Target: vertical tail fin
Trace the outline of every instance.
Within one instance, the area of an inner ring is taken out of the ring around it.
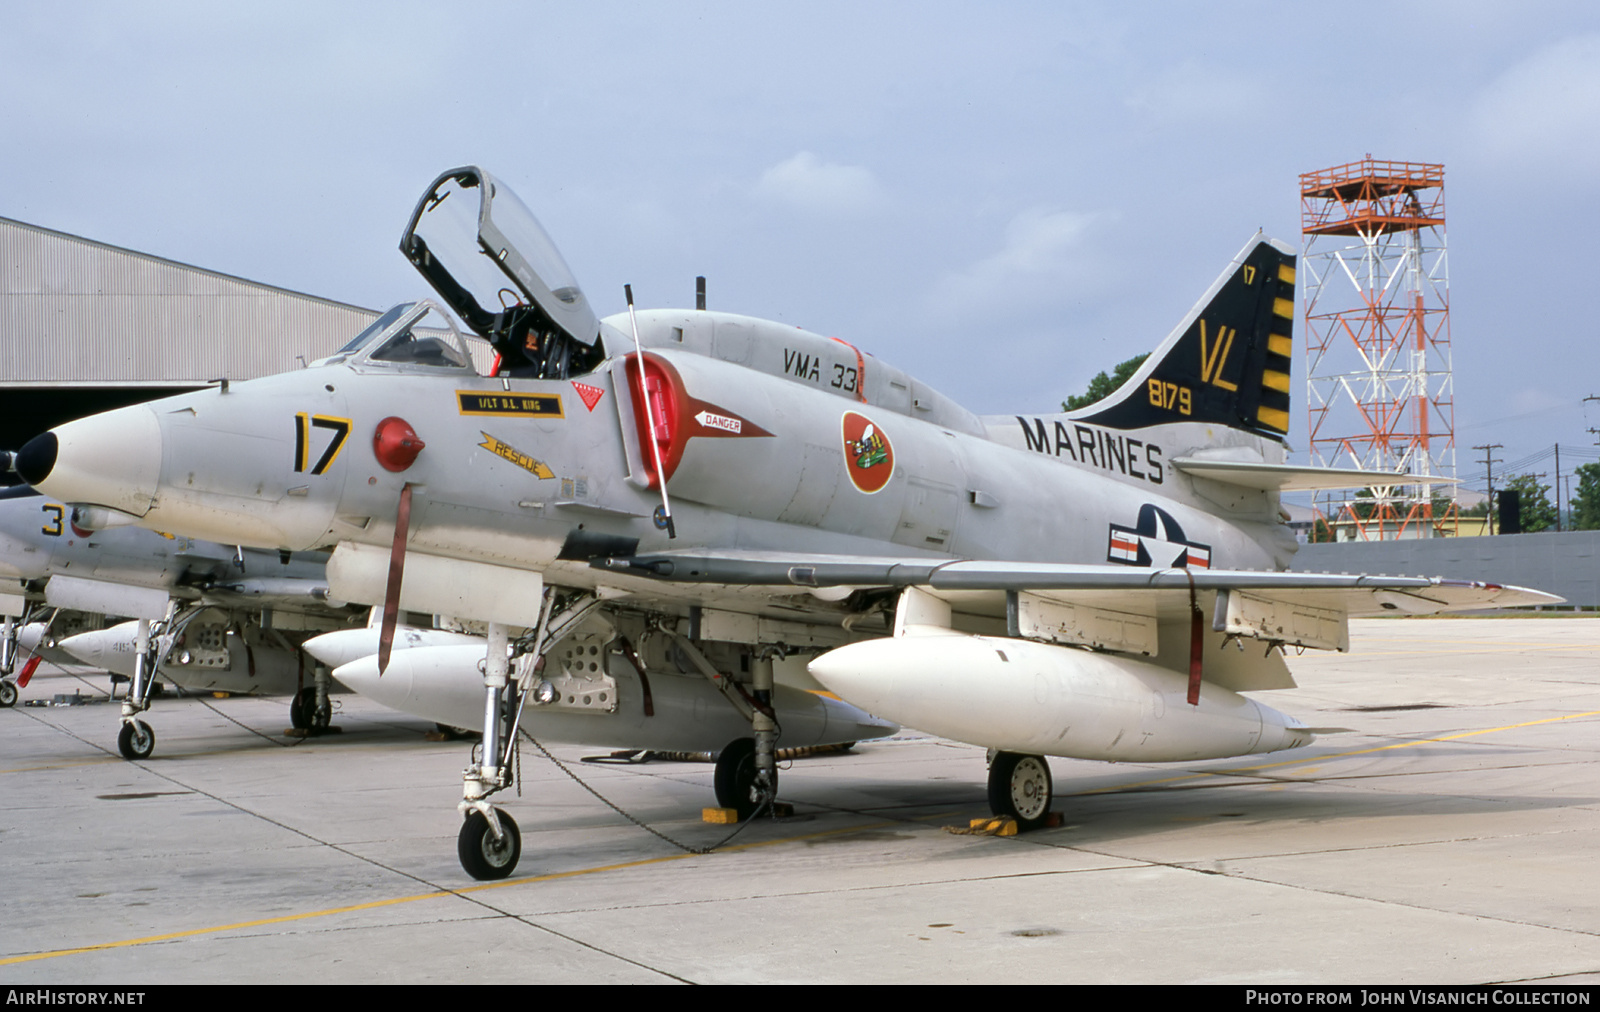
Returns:
[[[1086,409],[1079,420],[1115,428],[1132,429],[1178,421],[1220,424],[1281,440],[1289,429],[1290,381],[1296,257],[1285,247],[1258,233],[1137,373],[1112,396]]]

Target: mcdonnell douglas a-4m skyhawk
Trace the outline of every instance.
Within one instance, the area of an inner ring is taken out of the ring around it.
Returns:
[[[584,705],[597,719],[659,675],[703,675],[749,720],[750,732],[721,751],[718,799],[748,815],[771,803],[784,710],[774,704],[774,662],[810,658],[809,672],[836,694],[888,720],[990,748],[989,803],[1028,828],[1047,818],[1053,789],[1045,756],[1180,762],[1305,746],[1314,729],[1239,693],[1293,687],[1282,646],[1347,650],[1347,616],[1554,603],[1538,591],[1431,579],[1285,573],[1295,545],[1278,507],[1281,490],[1374,485],[1373,475],[1286,465],[1295,257],[1277,242],[1254,237],[1135,376],[1108,399],[1068,414],[981,417],[848,343],[768,321],[695,309],[627,312],[600,321],[541,226],[510,190],[479,168],[445,172],[416,206],[400,247],[457,317],[498,355],[482,372],[445,311],[428,301],[394,307],[339,352],[305,370],[161,400],[70,423],[33,440],[18,453],[19,473],[56,500],[117,510],[169,532],[288,550],[333,547],[327,579],[336,598],[385,606],[385,634],[402,608],[487,622],[483,752],[465,774],[460,857],[474,877],[507,876],[521,853],[517,825],[488,799],[512,782],[511,751],[522,707]]]

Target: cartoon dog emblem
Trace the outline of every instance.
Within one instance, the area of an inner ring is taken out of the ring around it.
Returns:
[[[1108,562],[1141,567],[1206,569],[1210,567],[1211,546],[1187,541],[1181,526],[1170,514],[1155,505],[1147,503],[1141,506],[1136,526],[1132,528],[1110,523]]]
[[[888,437],[867,418],[854,412],[845,412],[842,422],[842,433],[846,470],[853,485],[859,490],[868,494],[876,493],[886,486],[893,473],[894,465],[893,450]]]

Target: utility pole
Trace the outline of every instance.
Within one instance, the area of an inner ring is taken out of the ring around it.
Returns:
[[[1561,472],[1559,456],[1559,443],[1555,443],[1555,470],[1556,476],[1555,481],[1556,503],[1556,526],[1557,532],[1562,532],[1561,483]]]
[[[1488,523],[1488,531],[1489,535],[1494,535],[1494,513],[1495,505],[1492,478],[1492,463],[1497,462],[1492,456],[1492,449],[1503,448],[1503,444],[1476,445],[1472,448],[1485,451],[1485,457],[1482,462],[1486,465],[1488,493],[1486,516]]]

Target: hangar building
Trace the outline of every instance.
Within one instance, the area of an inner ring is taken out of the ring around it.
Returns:
[[[256,282],[0,217],[0,449],[15,449],[40,432],[74,418],[203,386],[219,379],[242,380],[294,369],[337,350],[379,315],[374,311]]]

